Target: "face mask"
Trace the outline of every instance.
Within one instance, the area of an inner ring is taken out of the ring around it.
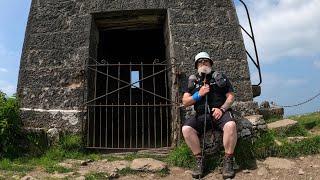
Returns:
[[[211,67],[207,66],[202,66],[198,68],[198,74],[201,75],[202,73],[207,74],[211,73],[212,70]]]

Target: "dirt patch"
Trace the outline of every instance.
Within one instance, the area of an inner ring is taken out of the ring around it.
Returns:
[[[257,167],[254,169],[244,170],[240,170],[236,175],[234,179],[239,180],[246,180],[267,179],[280,180],[284,179],[297,180],[304,179],[311,180],[320,179],[320,175],[318,171],[320,168],[320,155],[312,155],[314,156],[309,156],[292,159],[287,159],[271,158],[261,161],[257,160]],[[129,175],[124,177],[120,177],[120,179],[144,179],[183,179],[185,180],[192,179],[191,175],[191,171],[186,169],[173,167],[175,168],[170,168],[170,174],[165,177],[160,177],[154,174],[140,175]],[[206,175],[203,179],[223,179],[218,169],[217,169]],[[284,162],[288,165],[284,170],[280,164],[278,169],[276,166],[269,167],[268,163],[281,163]]]
[[[257,166],[255,169],[243,170],[239,170],[234,179],[239,180],[274,179],[272,180],[284,179],[297,180],[304,179],[311,180],[320,179],[320,175],[319,171],[320,167],[320,154],[307,156],[292,159],[270,158],[265,159],[267,160],[256,161]],[[30,176],[35,179],[48,179],[52,178],[57,179],[74,179],[78,178],[83,179],[87,175],[91,173],[97,173],[102,172],[109,173],[117,169],[121,169],[129,166],[130,162],[126,161],[110,161],[102,160],[88,163],[88,166],[81,166],[79,160],[67,160],[59,164],[69,167],[72,167],[73,172],[63,173],[55,173],[51,174],[47,173],[41,168],[37,168],[28,173],[21,173],[9,171],[0,171],[0,178],[11,177],[9,178],[19,179],[26,176]],[[123,175],[120,175],[119,179],[124,180],[153,179],[183,179],[185,180],[192,179],[190,170],[177,167],[169,167],[169,174],[153,173],[142,172]],[[217,168],[206,175],[203,179],[222,179],[222,176]],[[282,164],[285,162],[289,165],[284,168],[273,165],[278,164]]]

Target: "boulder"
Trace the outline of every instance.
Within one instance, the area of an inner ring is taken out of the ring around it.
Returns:
[[[260,108],[270,108],[270,105],[268,101],[265,101],[261,102],[261,103],[259,107]]]
[[[47,133],[48,140],[50,145],[53,146],[53,145],[57,145],[57,144],[59,141],[59,130],[56,128],[52,128],[48,130]]]
[[[167,164],[161,161],[156,160],[151,158],[139,158],[134,160],[133,160],[130,166],[131,169],[134,170],[140,171],[153,172],[157,172],[167,168]]]
[[[288,128],[297,124],[297,121],[296,121],[289,119],[282,119],[284,120],[275,121],[277,122],[268,123],[267,125],[268,129],[272,129],[277,130],[284,129]]]
[[[265,123],[265,122],[262,115],[249,115],[251,116],[247,116],[243,117],[250,121],[253,126],[262,125],[266,124]]]
[[[263,115],[263,118],[267,120],[267,119],[274,118],[279,118],[279,119],[283,118],[284,112],[284,108],[275,106],[274,107],[266,108],[260,108],[258,109],[259,113],[259,114]]]

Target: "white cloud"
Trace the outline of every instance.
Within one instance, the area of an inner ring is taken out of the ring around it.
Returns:
[[[4,68],[0,68],[0,72],[8,72],[8,70]]]
[[[313,63],[314,67],[319,68],[320,70],[320,60],[315,61]]]
[[[287,57],[294,57],[304,59],[303,57],[307,57],[319,54],[320,50],[320,25],[317,21],[320,17],[320,0],[310,0],[306,1],[296,0],[247,0],[249,9],[260,56],[263,62],[267,63],[271,63],[280,59],[287,59]],[[245,14],[241,6],[238,6],[239,21],[246,27],[249,26],[245,23],[247,20]],[[246,40],[246,47],[251,49],[250,41]]]
[[[306,79],[298,78],[291,78],[289,79],[285,78],[278,74],[274,73],[264,73],[263,80],[263,87],[268,89],[269,90],[273,91],[278,88],[291,88],[300,86],[307,83],[307,81]],[[254,75],[253,77],[255,77]]]
[[[10,84],[10,83],[6,81],[0,80],[0,91],[4,92],[5,93],[9,96],[14,95],[12,94],[16,93],[16,86],[12,84]]]

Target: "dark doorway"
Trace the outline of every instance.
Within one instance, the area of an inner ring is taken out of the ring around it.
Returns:
[[[151,28],[132,28],[100,29],[96,66],[90,68],[94,68],[94,90],[90,91],[95,101],[88,105],[88,147],[98,147],[106,149],[141,149],[170,147],[171,135],[171,103],[169,95],[169,82],[168,71],[170,68],[165,60],[166,54],[165,38],[163,26],[154,26]]]

